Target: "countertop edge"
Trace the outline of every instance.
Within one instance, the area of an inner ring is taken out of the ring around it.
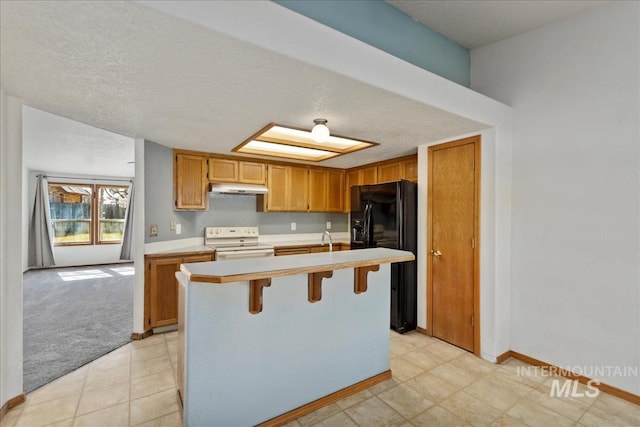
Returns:
[[[262,279],[292,275],[312,273],[350,268],[364,267],[383,264],[410,261],[415,260],[415,255],[408,253],[397,256],[375,257],[365,260],[352,260],[323,263],[311,266],[284,268],[257,272],[223,275],[215,275],[195,274],[191,273],[185,265],[181,265],[181,272],[185,274],[189,281],[217,284],[222,284]],[[302,255],[293,255],[302,257],[307,256],[313,256],[318,254],[306,254]]]
[[[215,250],[206,246],[199,246],[197,247],[189,247],[172,249],[167,251],[161,252],[153,252],[144,254],[145,258],[158,258],[175,256],[194,255],[205,255],[214,254]]]

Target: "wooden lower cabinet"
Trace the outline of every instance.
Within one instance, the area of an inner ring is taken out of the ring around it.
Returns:
[[[180,270],[180,265],[184,263],[213,261],[213,253],[202,254],[198,253],[178,254],[163,256],[145,256],[145,330],[177,324],[178,320],[178,284],[174,274]]]
[[[302,254],[307,254],[311,252],[310,247],[306,246],[302,246],[298,247],[285,247],[281,248],[277,247],[275,249],[275,256],[291,255]]]
[[[329,247],[328,243],[324,245],[317,244],[311,245],[303,245],[287,246],[275,247],[275,256],[291,255],[302,254],[314,253],[327,252],[329,251]],[[334,243],[333,246],[333,251],[349,250],[350,246],[348,243]]]

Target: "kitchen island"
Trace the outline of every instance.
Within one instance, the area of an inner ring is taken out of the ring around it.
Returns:
[[[185,426],[218,425],[231,426],[280,425],[390,377],[389,363],[390,263],[414,260],[413,253],[390,249],[377,248],[362,250],[298,255],[256,259],[184,264],[176,275],[180,284],[178,356],[178,385],[183,402]]]

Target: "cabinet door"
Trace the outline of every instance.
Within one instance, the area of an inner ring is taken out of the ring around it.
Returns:
[[[207,156],[178,153],[175,155],[174,174],[174,185],[175,209],[190,210],[205,210],[207,206]]]
[[[287,211],[287,192],[288,188],[287,171],[287,166],[269,165],[267,175],[267,185],[269,190],[266,197],[267,201],[266,211]]]
[[[265,184],[265,164],[261,163],[240,161],[239,164],[239,182],[243,183],[252,184]]]
[[[210,158],[209,161],[209,181],[214,182],[238,182],[238,161],[226,159]]]
[[[345,212],[350,213],[351,191],[351,186],[361,185],[361,175],[359,170],[349,170],[346,175],[346,188],[344,198]]]
[[[309,211],[316,212],[325,212],[327,209],[327,171],[320,169],[309,169]]]
[[[178,307],[178,285],[175,273],[179,270],[182,259],[181,257],[170,257],[150,260],[150,297],[149,301],[150,307],[150,318],[147,320],[150,328],[165,326],[177,323]]]
[[[405,160],[404,165],[404,179],[414,182],[417,182],[418,178],[418,162],[416,157],[415,159]]]
[[[374,184],[378,183],[378,177],[377,173],[378,169],[377,166],[373,166],[365,168],[359,170],[360,174],[360,181],[361,185],[365,185]]]
[[[343,212],[345,199],[344,194],[344,172],[337,170],[327,170],[327,202],[326,211],[331,212]]]
[[[377,182],[380,183],[388,182],[397,181],[403,178],[404,172],[404,166],[402,162],[394,162],[392,163],[388,163],[382,164],[378,166],[378,173]]]
[[[305,167],[287,167],[289,170],[289,176],[287,181],[289,201],[288,202],[288,211],[300,211],[307,212],[309,207],[308,188],[308,169]]]

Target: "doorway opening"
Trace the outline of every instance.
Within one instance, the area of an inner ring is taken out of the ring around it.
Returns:
[[[22,111],[23,183],[23,287],[23,371],[24,391],[29,392],[129,342],[132,324],[135,271],[131,256],[132,208],[135,168],[133,139],[23,105]]]

